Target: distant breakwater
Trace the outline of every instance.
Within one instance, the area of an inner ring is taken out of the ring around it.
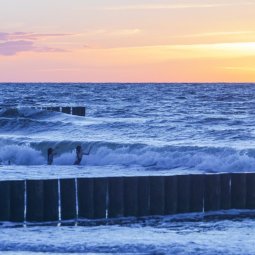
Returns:
[[[86,107],[82,106],[71,107],[69,106],[49,106],[45,107],[32,107],[30,108],[37,109],[45,110],[49,111],[60,112],[67,114],[69,114],[79,116],[85,116],[86,114]],[[0,110],[3,109],[13,109],[13,107],[8,106],[7,108],[2,106],[0,106]],[[16,109],[15,106],[14,108]]]
[[[56,107],[43,107],[40,109],[51,111],[60,112],[64,113],[69,114],[80,116],[85,116],[86,114],[86,108],[84,107],[72,107],[66,106],[58,107],[54,106]]]
[[[80,178],[62,179],[34,180],[24,180],[0,181],[0,221],[23,222],[41,222],[67,220],[86,219],[102,219],[124,217],[138,217],[158,215],[167,215],[183,213],[200,212],[234,209],[255,209],[255,173],[221,173],[217,174],[201,174],[166,176],[143,176],[121,177]]]

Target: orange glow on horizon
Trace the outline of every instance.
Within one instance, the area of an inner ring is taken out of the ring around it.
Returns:
[[[121,48],[95,49],[88,49],[78,50],[71,52],[59,52],[51,53],[51,59],[44,53],[21,53],[14,57],[6,57],[4,62],[0,63],[1,70],[6,69],[6,79],[11,74],[7,72],[11,67],[14,60],[17,65],[23,65],[23,69],[16,71],[15,77],[17,77],[15,81],[27,81],[26,76],[33,77],[32,81],[38,80],[38,77],[44,77],[38,81],[46,81],[103,82],[109,81],[118,82],[132,81],[145,82],[187,82],[191,81],[198,82],[205,82],[220,81],[229,82],[233,81],[238,82],[244,81],[249,83],[255,79],[255,43],[232,43],[230,44],[187,45],[171,45]],[[39,63],[31,69],[31,65],[36,62]]]

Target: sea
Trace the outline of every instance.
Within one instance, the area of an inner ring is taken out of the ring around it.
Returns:
[[[113,176],[140,176],[227,172],[255,172],[255,84],[223,83],[0,83],[0,180],[7,180]],[[113,220],[87,221],[79,223],[16,224],[9,222],[0,222],[0,254],[150,254],[255,254],[255,210],[230,210],[217,212],[184,214],[160,217],[122,218]],[[46,110],[45,107],[86,106],[86,116],[78,116]],[[86,153],[79,166],[74,165],[75,157],[75,147],[80,144]],[[55,149],[56,154],[52,165],[47,165],[47,149],[51,147]]]

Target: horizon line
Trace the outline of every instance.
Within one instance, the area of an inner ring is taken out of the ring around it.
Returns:
[[[120,82],[109,82],[111,81],[103,82],[74,82],[76,81],[70,82],[56,82],[52,81],[40,82],[35,82],[31,81],[27,82],[23,81],[16,82],[10,81],[12,82],[1,82],[0,80],[0,84],[206,84],[219,84],[217,83],[226,84],[255,84],[255,81],[247,82],[239,82],[223,81],[205,82],[195,82],[191,81],[187,82],[176,82],[172,81],[166,82]]]

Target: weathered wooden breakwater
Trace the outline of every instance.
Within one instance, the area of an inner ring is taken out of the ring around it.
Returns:
[[[255,173],[221,173],[219,174],[203,174],[168,176],[151,176],[117,177],[85,178],[71,179],[0,181],[0,221],[7,221],[20,222],[27,221],[31,222],[54,221],[82,218],[93,219],[98,219],[122,217],[128,217],[132,216],[136,217],[156,215],[167,215],[180,213],[199,212],[233,209],[255,209]]]
[[[62,112],[63,113],[75,115],[80,116],[85,116],[86,114],[86,108],[84,107],[71,107],[68,106],[64,107],[43,107],[41,108],[49,111],[50,111]]]
[[[86,114],[86,108],[83,106],[72,107],[66,106],[55,106],[53,107],[33,107],[31,108],[37,109],[41,109],[51,111],[60,112],[73,115],[80,116],[85,116]],[[0,110],[2,110],[4,108],[0,106]],[[9,108],[11,109],[14,107]]]

